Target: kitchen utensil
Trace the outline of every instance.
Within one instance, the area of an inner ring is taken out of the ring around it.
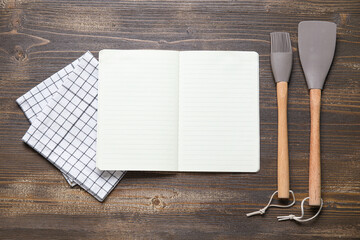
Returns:
[[[270,34],[271,38],[271,65],[276,84],[277,90],[278,118],[278,156],[277,154],[278,162],[278,198],[289,198],[289,165],[288,142],[287,113],[288,84],[292,67],[292,51],[290,37],[289,33],[285,32],[274,32]]]
[[[287,115],[288,82],[290,77],[292,65],[292,51],[290,37],[289,33],[283,32],[274,32],[270,34],[271,38],[271,65],[277,88],[278,118],[278,190],[273,193],[267,205],[263,209],[246,214],[248,217],[259,214],[262,216],[269,207],[287,208],[293,206],[296,202],[294,194],[289,188],[289,167],[288,144]],[[289,199],[289,193],[291,193],[293,201],[287,205],[279,205],[271,204],[272,200],[277,193],[279,198],[284,199]]]
[[[321,175],[320,152],[320,117],[321,91],[332,62],[334,56],[336,41],[336,24],[331,22],[319,21],[304,21],[299,23],[298,30],[298,44],[300,60],[305,76],[308,88],[310,89],[310,102],[311,122],[310,145],[309,178],[309,206],[320,206],[321,202]]]

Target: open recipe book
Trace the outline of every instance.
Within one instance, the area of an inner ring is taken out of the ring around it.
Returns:
[[[99,57],[99,73],[97,150],[96,163],[98,168],[102,170],[181,171],[242,172],[255,172],[259,170],[260,161],[259,116],[259,58],[257,52],[225,51],[180,51],[152,50],[101,50]]]

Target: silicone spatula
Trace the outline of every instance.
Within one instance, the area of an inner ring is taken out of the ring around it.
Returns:
[[[334,56],[336,41],[336,24],[331,22],[319,21],[304,21],[299,23],[298,30],[298,44],[300,60],[305,76],[308,88],[310,89],[310,105],[311,121],[310,144],[309,177],[309,206],[320,206],[321,202],[321,175],[320,152],[320,117],[321,91],[332,62]]]

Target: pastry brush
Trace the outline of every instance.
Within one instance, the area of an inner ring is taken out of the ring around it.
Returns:
[[[287,208],[293,206],[295,203],[295,195],[289,188],[289,167],[288,144],[287,115],[287,104],[288,86],[292,65],[292,51],[289,33],[283,32],[274,32],[270,34],[271,38],[271,65],[277,88],[278,118],[278,190],[272,194],[268,203],[265,207],[257,211],[246,214],[248,217],[260,214],[261,216],[270,207]],[[276,205],[271,203],[276,193],[278,194],[278,198],[285,199],[289,199],[289,193],[291,193],[293,201],[287,205]]]
[[[270,34],[271,38],[271,65],[274,78],[276,83],[277,93],[278,117],[278,192],[278,198],[289,199],[289,165],[288,142],[287,112],[288,84],[292,67],[292,51],[290,37],[289,33],[285,32],[274,32]]]

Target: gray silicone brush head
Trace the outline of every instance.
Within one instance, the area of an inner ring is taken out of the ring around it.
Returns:
[[[290,77],[292,66],[292,49],[291,44],[290,37],[289,33],[285,32],[274,32],[270,33],[271,39],[271,61],[272,71],[276,82],[288,82]]]
[[[333,59],[335,50],[336,40],[336,24],[331,22],[321,21],[304,21],[299,23],[298,30],[298,44],[300,60],[305,76],[307,84],[309,89],[322,89]]]

